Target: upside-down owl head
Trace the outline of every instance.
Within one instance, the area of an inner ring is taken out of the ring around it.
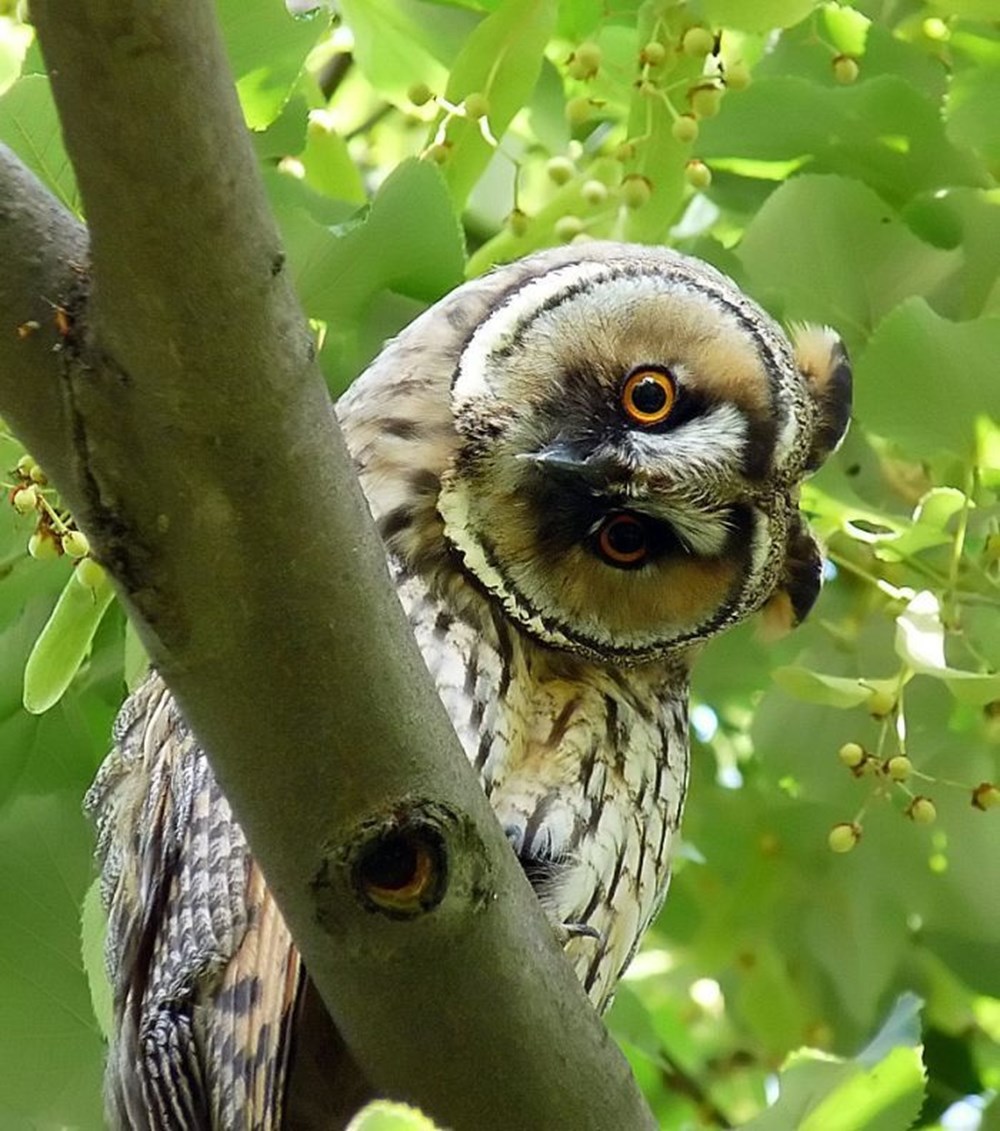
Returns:
[[[819,592],[821,556],[798,509],[798,486],[841,441],[850,413],[851,377],[843,347],[832,329],[803,326],[790,337],[730,280],[701,261],[661,248],[594,242],[541,252],[468,283],[423,315],[392,344],[343,399],[341,407],[368,497],[388,549],[405,570],[420,575],[453,600],[484,592],[519,628],[545,645],[622,665],[636,664],[675,652],[725,629],[775,597],[792,623],[804,617]]]
[[[801,328],[790,342],[777,324],[720,273],[703,263],[667,250],[611,244],[589,244],[536,257],[538,270],[509,288],[463,344],[452,382],[452,411],[461,442],[437,500],[447,536],[471,573],[527,632],[547,644],[625,663],[641,662],[718,632],[761,606],[779,589],[786,591],[795,620],[805,615],[819,591],[821,559],[796,506],[800,481],[819,466],[844,435],[850,410],[851,375],[840,339],[830,329]]]

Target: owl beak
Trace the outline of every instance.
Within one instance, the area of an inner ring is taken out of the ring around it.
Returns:
[[[587,464],[586,458],[582,458],[572,447],[564,442],[557,442],[537,452],[523,454],[522,458],[530,460],[536,467],[547,472],[558,475],[570,475],[577,476],[585,471]]]
[[[567,477],[584,482],[593,487],[604,487],[622,475],[623,469],[611,455],[592,452],[585,456],[580,454],[579,449],[564,441],[557,441],[534,453],[525,453],[523,457],[529,460],[542,471],[555,477]]]

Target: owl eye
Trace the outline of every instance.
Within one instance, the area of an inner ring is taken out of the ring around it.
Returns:
[[[646,427],[654,426],[663,422],[671,412],[676,399],[676,388],[672,377],[667,371],[643,367],[635,370],[626,377],[620,394],[621,405],[630,422]]]
[[[644,524],[632,514],[624,513],[616,513],[606,517],[597,529],[596,547],[601,557],[610,565],[620,568],[633,568],[642,564],[647,558],[649,551],[647,532]]]

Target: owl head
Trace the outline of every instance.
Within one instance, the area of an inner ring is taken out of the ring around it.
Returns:
[[[850,415],[851,377],[842,343],[829,328],[803,327],[789,337],[724,275],[702,262],[662,248],[596,242],[543,252],[467,285],[425,316],[397,342],[395,380],[412,375],[412,396],[426,401],[425,411],[411,408],[440,439],[421,456],[427,497],[450,561],[491,595],[524,631],[547,645],[622,664],[648,661],[716,634],[773,598],[783,601],[792,620],[802,619],[816,598],[820,582],[820,554],[798,510],[798,485],[840,443]],[[414,561],[434,530],[398,521],[396,551]],[[420,357],[432,379],[418,396]]]

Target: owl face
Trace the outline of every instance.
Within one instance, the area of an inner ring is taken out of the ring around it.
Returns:
[[[436,502],[446,538],[469,571],[528,633],[547,644],[619,663],[640,663],[710,636],[757,608],[784,586],[795,618],[804,614],[819,589],[819,555],[797,512],[797,486],[841,439],[849,413],[850,375],[839,339],[830,330],[804,329],[794,347],[775,323],[722,275],[700,262],[663,249],[590,244],[543,254],[523,262],[512,284],[497,294],[458,352],[450,393],[456,441]]]

